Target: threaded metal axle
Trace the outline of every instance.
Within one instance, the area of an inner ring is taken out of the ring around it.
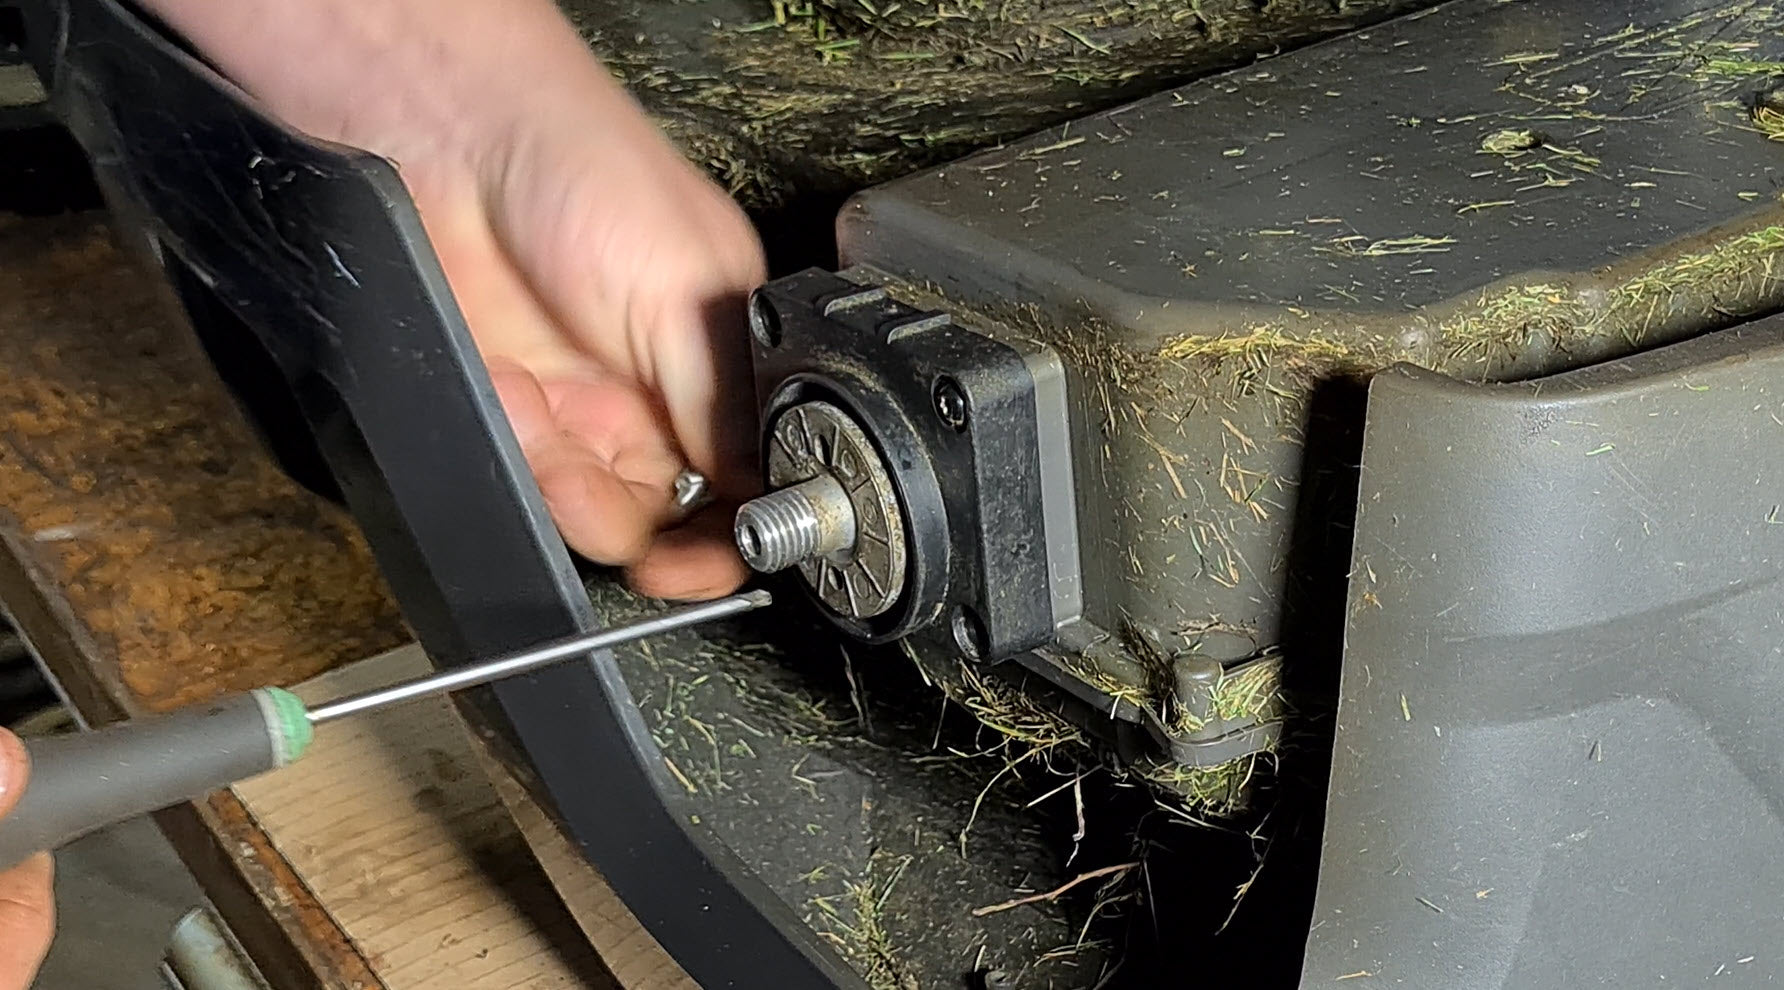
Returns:
[[[833,476],[823,474],[799,484],[770,493],[744,504],[738,511],[735,524],[736,543],[747,564],[757,572],[772,573],[829,554],[852,549],[856,539],[855,511],[847,492]]]
[[[850,414],[826,401],[814,400],[789,407],[775,417],[764,437],[766,480],[773,492],[743,505],[736,518],[734,537],[742,557],[756,571],[773,572],[796,566],[818,600],[835,615],[856,622],[888,613],[902,598],[906,582],[907,556],[905,527],[893,480],[870,437]]]

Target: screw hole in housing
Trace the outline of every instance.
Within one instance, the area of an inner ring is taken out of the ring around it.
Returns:
[[[952,610],[949,626],[957,649],[969,660],[983,660],[988,650],[985,631],[983,625],[971,609],[962,605],[956,605]]]
[[[748,319],[752,336],[764,348],[775,348],[781,343],[782,331],[779,314],[771,304],[759,294],[751,297],[748,309]]]

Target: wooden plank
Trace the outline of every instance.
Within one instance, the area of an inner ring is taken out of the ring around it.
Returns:
[[[321,987],[366,990],[381,986],[361,957],[272,849],[267,838],[232,793],[222,792],[203,802],[172,807],[156,815],[157,823],[220,911],[224,912],[268,979],[281,988]],[[58,681],[85,722],[104,723],[124,716],[120,701],[83,673],[92,669],[86,660],[96,648],[63,602],[50,596],[28,571],[28,560],[18,552],[17,530],[0,514],[0,597],[13,623],[52,669],[74,674]]]
[[[561,901],[618,982],[625,990],[698,990],[698,985],[642,926],[618,896],[498,756],[486,733],[467,723],[468,744]]]
[[[389,990],[545,990],[562,987],[617,990],[619,986],[559,900],[488,778],[483,775],[448,701],[430,699],[332,724],[319,734],[308,757],[281,772],[237,784],[233,790],[294,870],[373,966]],[[432,666],[418,647],[408,647],[325,674],[295,689],[312,703],[429,672]]]
[[[385,986],[318,899],[305,887],[260,825],[233,793],[225,790],[202,801],[170,808],[156,815],[155,820],[268,980],[277,988],[320,987],[329,990],[378,990]]]
[[[94,723],[177,706],[264,683],[290,683],[405,641],[405,632],[350,518],[289,482],[258,445],[156,278],[131,264],[109,236],[102,218],[89,215],[42,220],[0,219],[0,574],[0,598],[85,720]],[[221,908],[256,961],[280,987],[380,987],[377,976],[235,798],[226,794],[159,816],[176,849]]]
[[[118,250],[99,217],[0,222],[0,599],[85,721],[98,724],[268,683],[294,684],[409,639],[348,516],[288,481],[257,442],[159,285]],[[282,772],[159,814],[157,821],[275,987],[415,990],[618,985],[576,925],[581,919],[636,990],[693,986],[498,764],[488,764],[518,797],[581,909],[573,919],[542,872],[449,705],[439,701],[329,727],[310,758]],[[299,689],[325,697],[426,664],[411,650],[405,668],[354,664]]]
[[[0,487],[14,536],[8,547],[91,639],[86,672],[58,671],[106,693],[125,712],[160,710],[267,683],[291,683],[404,642],[401,620],[350,517],[293,484],[260,447],[156,279],[130,264],[94,217],[0,222],[0,457]]]

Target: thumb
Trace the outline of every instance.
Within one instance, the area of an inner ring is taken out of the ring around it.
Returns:
[[[0,875],[0,990],[27,990],[52,941],[54,921],[52,886],[53,864],[49,853],[41,853]]]
[[[0,727],[0,819],[4,819],[16,806],[24,790],[29,773],[29,756],[18,736],[6,729]]]
[[[49,947],[53,932],[52,859],[46,852],[36,856],[0,875],[0,990],[26,990]],[[24,788],[28,771],[28,759],[22,744],[14,734],[0,728],[0,820],[15,806]]]

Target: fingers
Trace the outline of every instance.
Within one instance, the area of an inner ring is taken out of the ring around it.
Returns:
[[[659,528],[669,521],[673,503],[669,494],[679,461],[673,457],[623,456],[618,461],[607,461],[571,441],[543,449],[529,456],[543,496],[565,540],[574,550],[599,563],[624,566],[640,560],[656,541]]]
[[[576,348],[541,306],[524,278],[516,271],[492,232],[475,184],[452,171],[444,175],[405,175],[405,180],[418,205],[431,242],[474,339],[486,361],[509,360],[543,375],[563,369],[576,362]]]
[[[666,439],[657,412],[636,388],[613,379],[594,376],[544,382],[515,362],[495,359],[488,362],[492,378],[548,506],[567,544],[584,556],[603,564],[626,567],[633,587],[649,596],[676,599],[711,599],[733,591],[749,575],[731,536],[732,505],[714,505],[672,530],[663,528],[679,521],[674,501],[674,480],[685,464]]]
[[[47,853],[38,855],[0,875],[0,990],[26,990],[49,947],[53,931],[52,860]],[[0,818],[12,810],[24,789],[28,772],[28,761],[21,742],[11,733],[0,728]]]
[[[716,598],[736,590],[749,577],[749,571],[736,550],[731,531],[732,505],[713,505],[679,528],[663,533],[641,560],[627,570],[628,581],[637,592],[652,597],[681,600]]]
[[[53,937],[54,915],[52,887],[53,865],[49,853],[41,853],[0,875],[0,990],[26,990],[47,952]]]
[[[659,540],[658,532],[675,521],[673,478],[686,466],[702,471],[720,498],[752,496],[757,478],[754,401],[745,315],[746,294],[766,276],[760,246],[746,217],[719,190],[667,148],[640,139],[607,168],[591,170],[589,154],[615,155],[614,142],[587,145],[547,130],[519,143],[497,182],[468,202],[453,183],[412,182],[433,241],[545,500],[568,545],[599,563],[638,568],[641,581],[678,594],[721,594],[744,576],[726,537],[680,535]],[[652,137],[647,121],[631,109],[643,136]]]
[[[508,166],[488,212],[498,240],[540,304],[573,343],[608,372],[634,380],[660,398],[675,441],[689,463],[710,478],[718,491],[735,494],[754,477],[753,385],[749,369],[745,306],[748,293],[765,279],[766,269],[761,246],[747,217],[725,194],[653,134],[629,143],[604,134],[615,127],[649,124],[633,107],[588,134],[603,134],[599,142],[554,131],[532,135]]]
[[[491,359],[490,375],[562,537],[574,550],[599,563],[622,566],[638,563],[656,538],[657,531],[673,519],[674,478],[682,468],[682,460],[663,437],[663,429],[649,402],[633,384],[594,374],[572,379],[544,381],[514,362]]]
[[[735,204],[712,187],[701,220],[709,252],[701,276],[679,294],[668,292],[658,313],[641,313],[631,332],[648,338],[656,386],[662,393],[678,439],[692,463],[708,475],[720,495],[740,499],[756,494],[758,482],[756,407],[747,322],[747,296],[767,278],[766,264],[752,225]]]
[[[719,497],[741,500],[757,494],[760,485],[757,446],[758,431],[753,381],[745,317],[745,295],[715,298],[687,310],[672,320],[683,329],[661,335],[657,379],[677,438],[693,466],[707,475]]]

